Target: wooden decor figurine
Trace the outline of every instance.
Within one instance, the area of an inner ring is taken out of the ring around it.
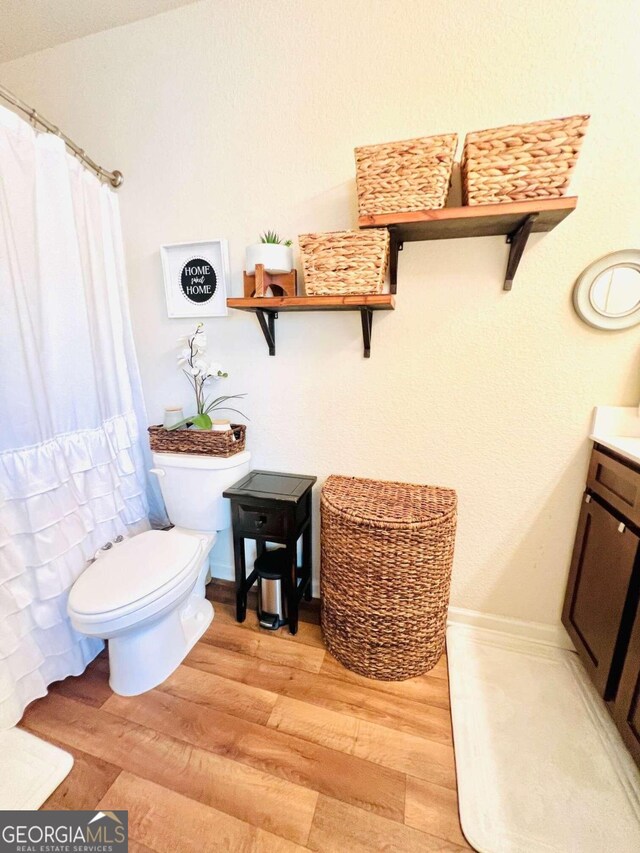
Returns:
[[[297,273],[295,269],[288,273],[270,273],[265,271],[264,265],[257,263],[255,267],[255,275],[244,272],[244,297],[269,297],[267,292],[270,288],[272,296],[280,296],[291,297],[296,296],[297,286]]]

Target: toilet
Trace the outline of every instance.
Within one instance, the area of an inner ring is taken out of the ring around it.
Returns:
[[[209,576],[209,554],[219,532],[231,524],[229,502],[221,496],[224,490],[249,472],[250,452],[244,451],[228,458],[201,455],[154,453],[152,471],[158,478],[169,517],[174,526],[168,531],[150,530],[134,536],[99,553],[95,560],[76,580],[69,594],[68,613],[73,627],[81,634],[108,640],[110,685],[115,693],[128,696],[144,693],[161,683],[176,669],[213,620],[213,607],[204,594]]]

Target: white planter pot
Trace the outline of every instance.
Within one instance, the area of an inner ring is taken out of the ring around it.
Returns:
[[[292,248],[279,244],[257,243],[247,247],[245,259],[245,271],[252,276],[255,272],[255,268],[256,264],[262,264],[267,272],[275,274],[292,272],[293,266],[293,255]]]

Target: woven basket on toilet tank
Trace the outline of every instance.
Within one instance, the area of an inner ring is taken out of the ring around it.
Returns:
[[[443,653],[457,517],[456,491],[444,488],[331,475],[324,484],[321,501],[321,622],[327,648],[344,666],[366,677],[382,680],[401,680],[424,673],[435,665]]]

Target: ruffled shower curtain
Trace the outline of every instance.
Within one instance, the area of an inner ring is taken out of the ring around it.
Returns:
[[[118,205],[115,193],[67,152],[60,137],[39,133],[12,112],[0,106],[0,729],[16,724],[28,703],[47,692],[48,683],[81,673],[103,644],[74,632],[65,613],[69,589],[99,548],[113,539],[148,530],[150,511],[161,521],[164,512],[149,489],[144,409],[129,317]]]

